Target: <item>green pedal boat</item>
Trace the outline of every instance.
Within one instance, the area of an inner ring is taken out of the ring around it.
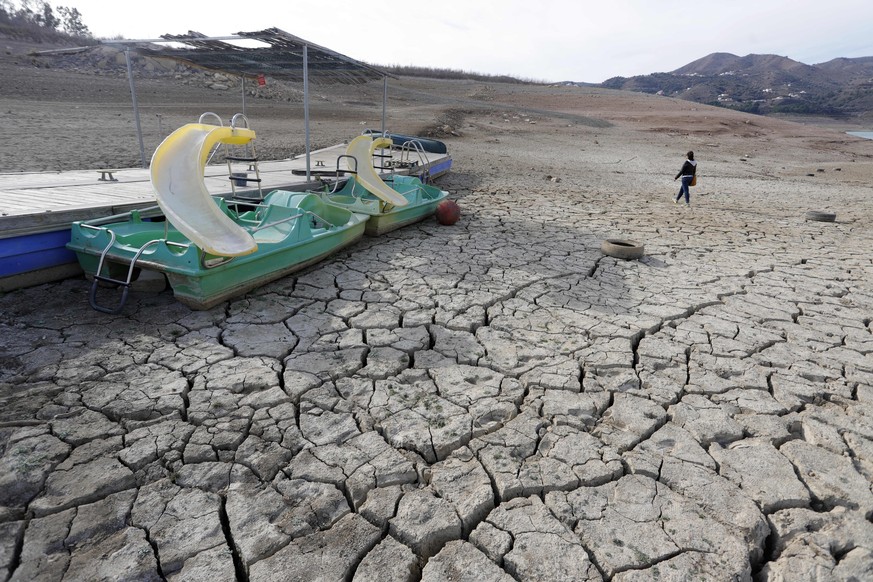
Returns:
[[[372,160],[378,149],[391,147],[392,139],[362,135],[352,140],[347,148],[346,158],[353,160],[352,177],[335,191],[328,188],[318,194],[327,204],[369,216],[365,230],[368,235],[377,236],[419,221],[433,215],[438,204],[447,197],[448,193],[428,184],[424,184],[418,177],[394,174],[382,179],[375,171]]]
[[[211,150],[218,144],[244,145],[256,136],[247,128],[225,127],[197,123],[184,126],[173,133],[158,147],[152,159],[151,178],[158,201],[158,207],[100,219],[73,223],[68,248],[75,252],[85,273],[93,277],[89,300],[94,309],[109,313],[120,313],[127,298],[130,285],[141,268],[165,274],[178,300],[194,309],[208,309],[226,300],[312,264],[360,239],[369,217],[335,205],[327,204],[316,194],[275,191],[260,202],[228,200],[210,196],[203,182],[205,164]],[[98,304],[96,296],[100,282],[121,285],[123,294],[116,307],[108,308]]]

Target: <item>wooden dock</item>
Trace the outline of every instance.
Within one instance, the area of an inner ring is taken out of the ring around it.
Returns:
[[[65,234],[68,243],[71,222],[100,218],[156,204],[148,169],[138,168],[112,169],[98,168],[91,170],[27,173],[0,173],[0,195],[4,201],[0,209],[0,292],[69,276],[77,272],[79,266],[68,259],[73,255],[57,244]],[[345,143],[310,153],[310,180],[306,176],[306,159],[304,155],[284,160],[258,162],[261,190],[264,194],[277,189],[300,191],[321,188],[323,183],[317,178],[318,173],[336,170],[338,161],[341,170],[348,170],[347,158],[339,158],[346,150]],[[227,163],[207,165],[204,182],[212,195],[233,195]],[[423,165],[396,171],[402,174],[417,174],[427,171],[434,177],[449,170],[451,159],[449,154],[430,154]],[[57,265],[58,259],[36,258],[36,254],[47,254],[42,245],[51,245],[51,255],[68,257]],[[257,192],[257,183],[235,188],[237,194]],[[248,178],[254,178],[254,171],[248,171]],[[239,165],[235,163],[233,171],[237,173]],[[45,238],[53,238],[53,243],[45,242]],[[381,170],[383,176],[391,171]],[[31,248],[34,256],[27,256]]]

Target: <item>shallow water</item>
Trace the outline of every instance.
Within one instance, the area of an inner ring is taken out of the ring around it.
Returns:
[[[873,139],[873,131],[848,131],[847,134],[867,139]]]

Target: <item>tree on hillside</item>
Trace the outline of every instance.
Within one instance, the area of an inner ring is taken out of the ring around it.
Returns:
[[[82,37],[92,37],[91,32],[82,20],[82,14],[75,8],[59,6],[56,13],[54,8],[47,1],[33,0],[18,0],[17,7],[14,0],[0,0],[0,22],[5,22],[28,32],[24,33],[35,38],[44,38],[44,33],[56,34],[65,33],[71,36]]]
[[[36,22],[37,0],[19,0],[20,6],[14,15],[23,20],[32,22]]]
[[[35,14],[34,18],[37,23],[44,27],[52,29],[57,29],[59,22],[58,18],[55,15],[51,5],[47,2],[42,2],[41,11]]]
[[[58,11],[61,16],[61,21],[62,29],[69,34],[76,36],[83,36],[90,37],[91,33],[88,27],[83,23],[81,14],[76,7],[70,8],[63,6],[59,6]]]

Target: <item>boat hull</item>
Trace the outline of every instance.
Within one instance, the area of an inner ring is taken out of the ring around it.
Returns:
[[[247,211],[235,217],[242,224],[250,223],[259,249],[250,255],[234,257],[216,257],[205,253],[189,241],[167,222],[145,220],[135,211],[129,220],[91,225],[74,223],[68,248],[76,253],[80,265],[89,277],[99,276],[123,283],[140,268],[165,274],[176,298],[182,303],[196,310],[209,309],[227,300],[316,263],[331,254],[356,242],[363,236],[367,216],[329,207],[313,195],[295,194],[293,206],[265,205],[257,210]],[[302,211],[308,211],[327,218],[316,226],[310,223],[309,214],[300,220],[293,217]],[[227,208],[227,202],[219,199],[218,204]],[[100,258],[104,251],[103,266],[100,270]],[[305,199],[309,204],[300,204],[298,199]]]
[[[364,233],[370,236],[378,236],[421,221],[433,215],[438,204],[447,197],[448,193],[433,186],[424,184],[417,177],[396,175],[386,180],[386,184],[406,198],[409,204],[402,207],[389,207],[351,180],[346,183],[343,188],[334,193],[324,192],[320,194],[325,203],[347,209],[353,212],[369,216]]]
[[[430,153],[447,154],[447,147],[444,142],[435,139],[423,137],[377,131],[377,130],[368,129],[364,131],[364,135],[384,136],[390,138],[395,146],[401,147],[409,142],[417,142],[424,151]]]
[[[360,240],[364,233],[364,221],[360,224],[347,230],[339,237],[310,244],[307,248],[277,253],[272,256],[234,265],[229,264],[224,272],[202,276],[191,276],[167,272],[167,277],[177,300],[194,310],[208,310],[234,297],[239,296],[270,282],[294,273],[319,262],[334,253]],[[301,255],[309,257],[301,259]]]
[[[404,209],[400,212],[392,212],[375,215],[370,216],[365,225],[365,234],[369,236],[378,236],[424,220],[434,214],[436,207],[441,200],[437,200],[429,203],[420,205],[413,208]]]

